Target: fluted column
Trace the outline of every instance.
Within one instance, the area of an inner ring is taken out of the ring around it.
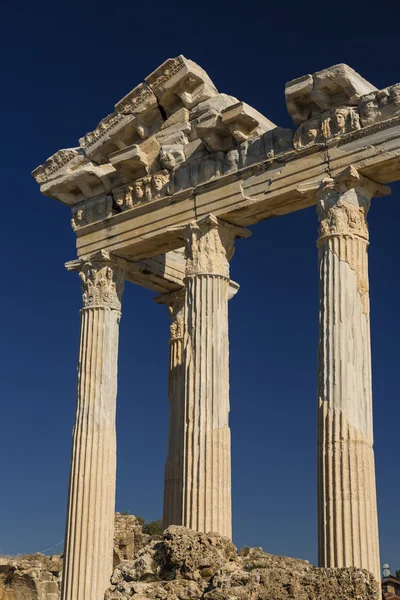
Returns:
[[[169,368],[168,385],[169,407],[168,435],[167,456],[164,477],[163,528],[173,524],[182,525],[183,463],[184,423],[184,417],[185,371],[183,359],[184,319],[184,289],[179,292],[173,292],[160,296],[155,300],[159,303],[164,303],[167,307],[169,315],[171,319],[169,347]]]
[[[184,361],[185,368],[183,498],[182,524],[197,531],[214,532],[231,537],[231,447],[229,422],[229,350],[228,329],[229,261],[232,255],[235,234],[234,229],[210,215],[200,221],[193,222],[187,227],[186,248]]]
[[[90,260],[72,261],[66,265],[69,270],[79,270],[83,291],[83,307],[81,311],[81,324],[76,417],[73,433],[71,467],[62,592],[62,600],[102,600],[112,574],[116,475],[116,440],[115,425],[117,382],[117,362],[119,323],[121,314],[121,297],[124,279],[122,270],[112,263],[107,252],[100,252]]]
[[[318,403],[318,502],[319,524],[319,565],[326,567],[362,567],[372,572],[379,582],[380,567],[373,440],[368,267],[367,259],[368,229],[366,218],[372,196],[385,192],[384,188],[360,176],[353,168],[335,180],[328,180],[318,194],[317,208],[320,224],[318,244],[320,277]]]

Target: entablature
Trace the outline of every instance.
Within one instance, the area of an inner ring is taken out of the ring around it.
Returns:
[[[180,56],[168,60],[115,105],[114,112],[103,119],[95,130],[80,139],[80,147],[59,151],[33,172],[43,193],[72,206],[72,226],[77,235],[78,256],[83,256],[104,248],[130,260],[140,260],[178,249],[184,244],[178,228],[211,212],[232,225],[245,226],[315,204],[314,191],[326,177],[334,177],[352,165],[362,174],[379,183],[387,183],[400,178],[400,83],[379,91],[347,65],[338,65],[289,82],[285,91],[288,109],[297,127],[295,131],[277,126],[250,106],[227,94],[219,93],[207,74],[195,63]]]

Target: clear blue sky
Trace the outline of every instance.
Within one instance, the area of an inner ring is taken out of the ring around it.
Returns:
[[[372,9],[358,2],[324,8],[321,3],[277,2],[218,3],[112,2],[6,2],[2,6],[1,61],[3,73],[1,167],[3,219],[0,369],[1,373],[1,432],[0,553],[29,553],[45,549],[63,539],[75,394],[81,296],[78,276],[64,271],[64,261],[75,258],[75,242],[68,208],[41,195],[29,172],[59,148],[77,146],[77,140],[113,109],[114,104],[166,58],[182,53],[205,68],[219,89],[249,103],[280,126],[292,126],[284,102],[284,83],[290,79],[345,61],[379,88],[400,81],[399,44],[399,7],[398,0],[382,1]],[[238,242],[231,275],[242,287],[230,306],[231,376],[231,404],[234,540],[237,545],[262,546],[267,552],[316,560],[316,375],[318,299],[317,219],[313,208],[254,226],[252,238]],[[152,293],[128,283],[123,300],[119,364],[117,509],[153,518],[161,517],[167,418],[168,317],[165,308],[152,302]],[[381,552],[381,559],[400,569],[399,471],[398,442],[400,417],[399,360],[399,260],[400,184],[395,184],[391,197],[374,199],[369,217],[374,413]]]

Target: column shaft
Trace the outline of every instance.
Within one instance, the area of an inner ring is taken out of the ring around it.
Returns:
[[[320,192],[318,210],[321,223],[319,243],[320,298],[319,321],[318,428],[318,502],[319,524],[319,565],[326,567],[362,567],[372,572],[379,581],[380,569],[372,422],[372,397],[367,253],[368,233],[366,218],[371,195],[369,191],[348,183],[331,185]]]
[[[82,266],[81,276],[84,289],[84,306],[81,312],[81,327],[78,375],[76,419],[73,434],[69,496],[66,530],[66,540],[62,590],[62,600],[102,600],[109,583],[113,567],[113,548],[116,474],[116,437],[115,426],[117,379],[117,357],[120,311],[119,295],[116,290],[115,271],[102,263],[98,264],[89,263]],[[76,263],[70,263],[69,268],[76,268]]]
[[[184,393],[185,371],[183,359],[184,305],[184,293],[171,294],[164,301],[167,305],[171,318],[169,349],[169,377],[168,384],[169,406],[168,441],[164,480],[163,528],[173,524],[182,524],[183,463],[184,421]]]
[[[187,374],[185,404],[186,420],[184,481],[184,509],[183,524],[198,531],[214,531],[231,538],[231,456],[229,418],[229,359],[228,336],[228,295],[229,279],[219,275],[204,275],[189,277],[187,281],[186,308],[188,333],[185,346]]]
[[[231,538],[231,461],[229,415],[229,350],[228,329],[229,261],[233,253],[234,234],[228,226],[210,215],[200,221],[192,223],[188,227],[186,245],[185,316],[184,352],[185,380],[184,413],[185,425],[184,437],[183,498],[182,524],[195,530],[208,532],[213,531]]]

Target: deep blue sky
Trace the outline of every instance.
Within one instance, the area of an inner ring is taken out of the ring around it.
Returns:
[[[64,271],[64,261],[75,258],[75,243],[68,208],[41,195],[29,172],[59,148],[77,146],[77,140],[113,109],[114,104],[166,58],[182,53],[205,68],[219,89],[251,104],[280,126],[292,126],[284,102],[284,83],[292,78],[344,61],[380,88],[400,81],[399,40],[400,9],[397,0],[381,1],[372,9],[361,3],[330,4],[289,2],[202,3],[130,2],[6,2],[2,9],[1,54],[3,90],[1,147],[3,292],[1,296],[2,331],[0,349],[1,389],[1,434],[0,553],[29,553],[45,549],[63,539],[75,394],[81,296],[78,276]],[[256,225],[251,239],[238,242],[231,275],[242,287],[230,304],[231,400],[234,541],[237,545],[262,546],[267,552],[316,560],[316,373],[318,280],[316,243],[317,221],[314,208]],[[124,294],[119,360],[117,509],[155,519],[161,516],[167,417],[168,318],[165,308],[152,302],[152,293],[128,283]],[[398,442],[400,416],[399,361],[399,260],[400,184],[396,184],[391,197],[374,200],[370,213],[370,263],[374,412],[381,551],[381,561],[400,569],[399,471]]]

